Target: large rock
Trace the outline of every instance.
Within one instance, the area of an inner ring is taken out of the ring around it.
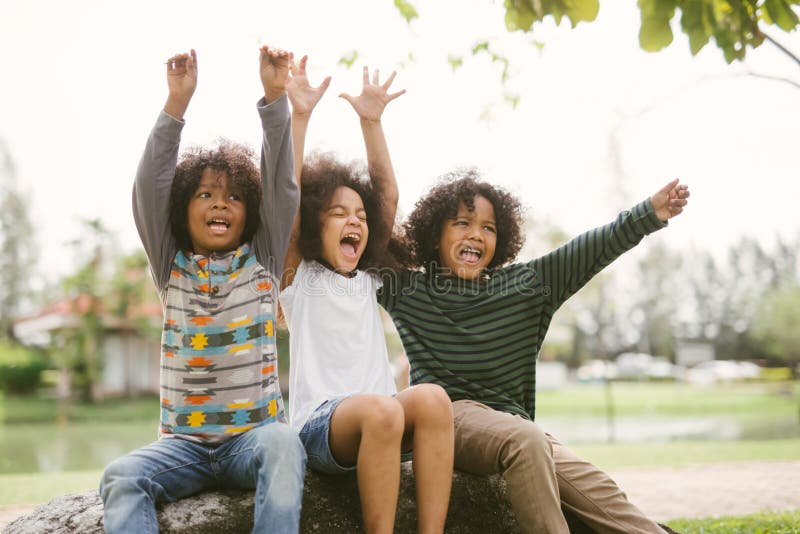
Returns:
[[[249,532],[252,527],[253,493],[234,490],[208,491],[158,508],[158,515],[161,532],[170,533],[193,534]],[[505,484],[500,477],[479,477],[458,472],[454,476],[446,531],[460,534],[511,533],[519,531],[506,496]],[[363,532],[360,506],[355,475],[341,476],[322,475],[309,470],[305,479],[301,533],[350,533]],[[6,527],[3,534],[62,533],[98,534],[103,532],[102,521],[103,505],[96,491],[59,497],[34,510],[30,515],[18,519]],[[395,532],[412,533],[417,531],[417,515],[413,473],[409,462],[402,465],[400,491]]]

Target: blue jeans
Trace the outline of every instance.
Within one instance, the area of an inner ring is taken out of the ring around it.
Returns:
[[[157,533],[159,528],[154,504],[161,502],[171,502],[213,487],[255,489],[254,532],[285,533],[298,533],[306,458],[304,449],[297,435],[287,424],[271,423],[248,431],[216,447],[207,446],[181,439],[171,438],[162,439],[116,460],[106,468],[100,483],[100,494],[104,502],[104,527],[109,534],[128,532],[133,533]]]

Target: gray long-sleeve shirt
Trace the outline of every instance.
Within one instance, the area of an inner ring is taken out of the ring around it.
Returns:
[[[277,359],[274,334],[279,280],[299,200],[299,193],[293,173],[293,155],[288,99],[285,95],[268,104],[263,99],[257,104],[262,126],[260,222],[252,241],[226,253],[202,256],[177,249],[169,224],[169,198],[178,158],[180,136],[184,123],[162,112],[148,139],[137,173],[133,190],[134,219],[150,263],[152,275],[161,298],[165,321],[162,336],[161,373],[161,435],[178,437],[215,445],[251,428],[275,421],[286,421],[277,378]]]

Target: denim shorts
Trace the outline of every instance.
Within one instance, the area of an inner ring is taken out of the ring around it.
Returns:
[[[347,396],[327,400],[317,407],[305,423],[299,434],[300,439],[307,452],[307,465],[314,470],[329,474],[346,474],[355,470],[357,466],[342,466],[334,458],[329,446],[329,434],[332,416],[335,409]]]
[[[306,450],[308,467],[324,473],[338,475],[350,473],[355,470],[357,466],[342,466],[335,459],[330,449],[329,436],[332,415],[338,405],[350,395],[327,400],[315,409],[304,425],[299,434],[300,439]],[[402,452],[400,462],[412,461],[413,457],[413,451]]]

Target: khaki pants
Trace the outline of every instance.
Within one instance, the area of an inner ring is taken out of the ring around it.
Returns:
[[[500,473],[504,477],[512,508],[523,533],[569,533],[561,508],[569,511],[597,533],[654,533],[663,534],[663,530],[633,505],[610,477],[592,464],[581,459],[534,423],[519,416],[497,411],[475,401],[461,400],[453,403],[455,432],[455,468],[470,473],[484,475]]]

